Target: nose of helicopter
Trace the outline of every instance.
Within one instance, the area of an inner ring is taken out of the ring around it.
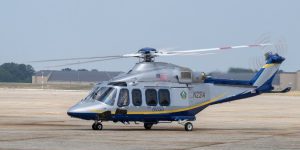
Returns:
[[[91,110],[95,109],[90,106],[83,106],[79,104],[77,104],[75,105],[68,110],[67,113],[70,117],[81,118],[79,119],[90,120],[95,120],[97,117],[97,113],[91,111]]]

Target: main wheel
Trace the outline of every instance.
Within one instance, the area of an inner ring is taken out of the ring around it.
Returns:
[[[93,123],[92,128],[93,130],[97,130],[96,127],[96,123]]]
[[[189,122],[185,123],[184,127],[185,125],[185,130],[188,131],[192,131],[193,130],[193,126],[192,123]]]
[[[146,130],[150,130],[152,128],[153,124],[151,123],[144,123],[144,127]]]
[[[95,130],[102,130],[103,129],[103,125],[100,123],[95,123],[92,125],[92,129]]]

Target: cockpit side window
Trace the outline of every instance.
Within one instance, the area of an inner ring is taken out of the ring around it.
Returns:
[[[134,106],[141,106],[142,104],[142,95],[141,90],[137,89],[133,89],[132,92],[132,101]]]
[[[109,97],[103,102],[106,103],[108,105],[113,106],[114,105],[117,93],[117,91],[118,90],[114,89],[113,93],[109,95]]]
[[[160,89],[158,93],[159,99],[159,104],[162,106],[169,106],[170,104],[170,93],[168,89]]]
[[[127,106],[129,105],[129,93],[128,89],[121,89],[120,91],[117,105],[120,107]]]
[[[145,94],[146,96],[146,101],[147,105],[152,106],[156,106],[157,104],[157,91],[154,89],[147,89],[145,93],[147,94]]]

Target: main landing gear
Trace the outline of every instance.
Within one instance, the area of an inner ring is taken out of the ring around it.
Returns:
[[[150,130],[152,128],[153,124],[154,123],[144,123],[144,127],[146,130]]]
[[[92,128],[94,130],[102,130],[103,128],[103,126],[101,122],[95,121],[95,123],[93,123]]]
[[[178,123],[182,125],[184,125],[185,130],[188,131],[192,131],[193,129],[193,124],[190,122],[185,121],[187,120],[179,120]]]
[[[193,130],[193,126],[192,123],[188,122],[184,124],[186,132],[187,131],[192,131]]]

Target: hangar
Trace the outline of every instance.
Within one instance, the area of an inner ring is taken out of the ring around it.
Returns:
[[[91,84],[104,81],[107,81],[116,76],[122,73],[123,72],[116,72],[96,71],[74,71],[76,70],[68,71],[46,70],[42,70],[37,72],[36,72],[34,76],[32,76],[32,84]]]
[[[280,73],[280,88],[284,89],[282,88],[286,87],[290,87],[293,88],[290,90],[295,90],[300,91],[300,70],[296,71],[298,72],[286,72]]]

